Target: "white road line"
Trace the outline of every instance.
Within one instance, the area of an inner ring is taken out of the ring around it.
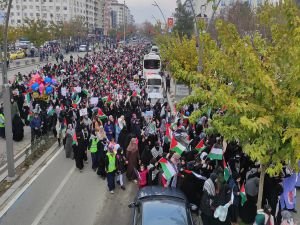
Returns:
[[[39,176],[50,164],[62,151],[63,150],[63,146],[62,148],[58,150],[50,160],[46,162],[44,166],[39,170],[38,171],[23,187],[6,205],[1,211],[0,214],[0,218],[2,218],[9,209],[17,200],[26,190]]]
[[[41,220],[44,216],[50,207],[53,203],[56,198],[62,190],[65,185],[68,181],[75,170],[75,165],[74,165],[69,172],[62,182],[58,187],[51,197],[50,198],[46,204],[37,216],[33,222],[32,225],[38,225]]]

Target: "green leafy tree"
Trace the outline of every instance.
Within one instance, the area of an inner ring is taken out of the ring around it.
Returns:
[[[227,141],[239,140],[244,152],[253,160],[260,162],[261,172],[259,188],[258,207],[261,207],[264,181],[265,174],[276,175],[280,173],[284,165],[288,165],[296,169],[300,158],[300,69],[299,65],[300,59],[300,34],[299,29],[300,25],[299,8],[291,1],[285,1],[285,3],[277,6],[267,5],[260,10],[258,17],[261,23],[266,25],[270,32],[272,42],[257,31],[251,37],[247,35],[241,36],[233,24],[219,20],[215,23],[218,36],[218,42],[211,38],[209,34],[202,35],[201,40],[204,44],[204,52],[203,59],[204,67],[202,73],[198,73],[193,70],[189,72],[187,68],[193,68],[192,64],[188,67],[182,63],[182,59],[172,56],[171,42],[187,54],[188,50],[183,48],[181,42],[175,43],[172,39],[161,41],[163,57],[167,57],[171,69],[175,78],[183,80],[194,88],[192,94],[183,100],[180,105],[195,103],[205,103],[191,115],[191,120],[195,121],[210,108],[226,107],[226,114],[213,116],[212,125]],[[278,23],[279,14],[281,19]]]
[[[184,5],[180,2],[178,2],[176,10],[174,15],[175,19],[175,22],[173,30],[178,33],[181,37],[187,35],[185,36],[191,37],[193,33],[194,27],[194,18],[191,12],[187,11]]]
[[[38,47],[44,43],[45,41],[49,40],[50,32],[49,28],[48,30],[47,22],[40,19],[34,20],[29,19],[25,19],[24,21],[24,25],[22,29],[23,29],[24,37],[28,38],[34,45]]]

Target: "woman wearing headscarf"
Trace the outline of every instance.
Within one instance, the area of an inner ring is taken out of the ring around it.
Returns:
[[[119,118],[118,119],[116,126],[115,139],[117,142],[118,140],[118,138],[121,131],[126,125],[125,117],[123,115]]]
[[[97,174],[103,178],[104,180],[106,175],[105,166],[105,159],[106,155],[105,150],[104,150],[108,142],[107,141],[106,133],[105,132],[103,126],[100,126],[99,130],[100,131],[96,134],[99,140],[99,141],[97,145],[98,151],[97,150],[98,164],[99,162],[98,167]]]
[[[66,158],[70,158],[73,159],[74,157],[74,155],[72,149],[73,136],[75,131],[74,130],[71,123],[70,125],[69,123],[68,128],[66,132],[66,139],[65,150]]]
[[[213,208],[213,201],[216,195],[216,188],[217,178],[217,174],[213,173],[212,172],[209,179],[208,179],[204,182],[202,198],[201,197],[200,207],[202,214],[201,212],[201,216],[203,223],[203,225],[214,225],[215,220],[214,219],[213,214],[214,212],[212,206]]]
[[[76,131],[76,133],[77,141],[72,145],[73,149],[74,155],[76,166],[79,170],[81,173],[83,168],[84,166],[84,162],[83,164],[85,153],[85,149],[83,147],[83,141],[82,132],[80,131]]]
[[[24,137],[24,124],[20,116],[18,115],[20,114],[16,114],[13,119],[12,122],[12,128],[13,136],[13,140],[19,142],[17,141],[22,141]]]
[[[136,180],[137,176],[135,170],[137,167],[140,160],[140,157],[138,149],[137,140],[136,138],[132,138],[127,148],[126,159],[127,157],[128,163],[127,171],[126,175],[128,179],[128,180],[133,181],[131,180]]]

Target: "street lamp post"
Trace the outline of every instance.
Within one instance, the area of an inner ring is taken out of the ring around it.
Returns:
[[[153,5],[152,3],[152,5],[158,8],[163,18],[166,25],[167,25],[166,17],[165,16],[160,7],[155,0]]]
[[[14,159],[13,146],[12,125],[11,104],[10,87],[8,82],[7,73],[7,54],[8,32],[8,26],[10,13],[12,4],[12,0],[9,0],[6,14],[5,21],[3,36],[3,47],[4,53],[2,63],[2,68],[3,90],[4,107],[5,125],[6,146],[7,162],[8,175],[7,179],[10,180],[14,180],[15,178],[15,172]],[[1,52],[1,56],[2,58],[2,54]]]

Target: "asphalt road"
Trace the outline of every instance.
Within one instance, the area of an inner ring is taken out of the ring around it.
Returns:
[[[91,162],[90,158],[88,163],[81,174],[75,167],[75,161],[65,158],[64,152],[61,148],[59,154],[55,155],[53,160],[12,206],[0,220],[0,225],[97,225],[113,225],[117,224],[128,225],[131,223],[131,211],[127,206],[134,198],[137,188],[135,184],[131,183],[126,183],[126,190],[122,191],[118,185],[114,194],[110,194],[107,188],[106,180],[102,180],[91,168]]]

